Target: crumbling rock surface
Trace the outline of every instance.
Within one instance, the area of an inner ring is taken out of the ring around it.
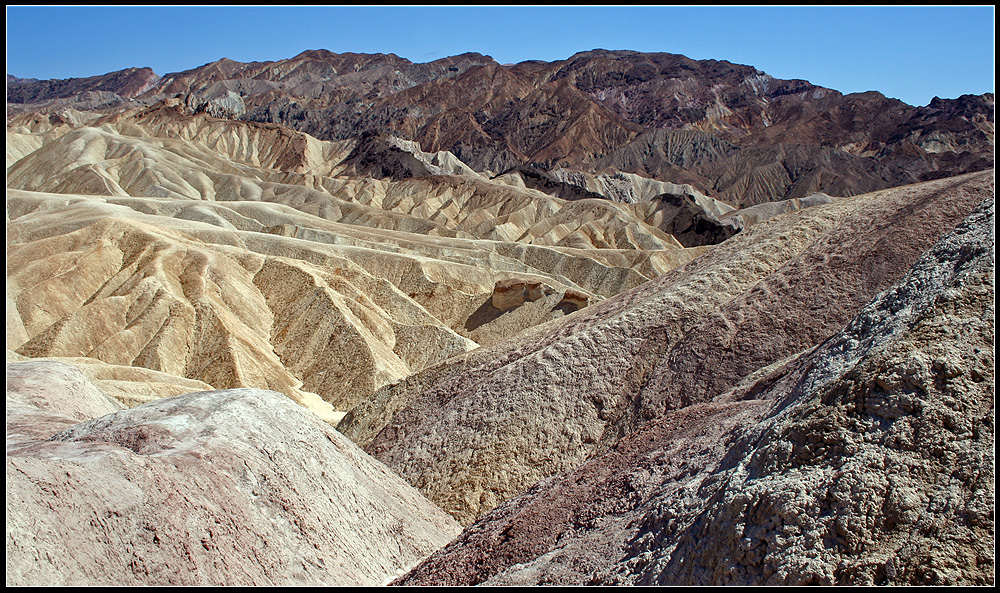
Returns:
[[[94,93],[98,92],[113,93],[123,99],[134,98],[152,88],[159,82],[160,78],[149,67],[139,68],[134,67],[93,77],[50,80],[22,79],[8,75],[6,95],[8,104],[35,104],[58,99],[70,98],[85,93]]]
[[[664,193],[651,199],[645,220],[659,220],[658,228],[674,237],[683,245],[687,247],[718,244],[735,235],[742,227],[735,223],[734,219],[719,219],[700,205],[693,196]]]
[[[994,585],[995,504],[994,201],[990,196],[953,231],[930,248],[901,280],[875,296],[851,321],[823,342],[768,366],[711,400],[667,411],[585,464],[542,481],[474,522],[455,540],[395,583],[405,585],[522,584],[765,585],[845,584],[850,585]]]
[[[25,402],[42,410],[60,414],[77,421],[86,420],[123,409],[121,404],[110,398],[88,380],[79,370],[72,366],[49,361],[28,361],[20,363],[6,365],[6,388],[8,393],[12,392],[20,394]]]
[[[549,292],[542,288],[541,283],[521,281],[513,279],[503,281],[499,281],[495,286],[491,301],[492,306],[500,311],[504,312],[522,305],[527,302],[534,302]]]
[[[381,585],[457,535],[458,524],[378,462],[373,460],[342,435],[278,393],[253,388],[183,394],[119,411],[74,368],[55,362],[25,362],[7,366],[6,579],[7,586],[42,585],[217,585]],[[85,421],[66,404],[70,395],[85,415],[102,415]]]
[[[123,405],[109,397],[93,384],[75,367],[51,361],[28,361],[6,366],[6,388],[8,394],[6,408],[8,449],[14,448],[47,438],[53,430],[43,423],[33,421],[34,416],[23,417],[17,410],[30,409],[34,415],[48,417],[53,426],[70,426],[76,423],[123,409]]]
[[[722,214],[721,219],[736,219],[738,228],[746,228],[780,214],[794,210],[831,202],[840,199],[821,192],[817,192],[802,198],[791,198],[784,200],[757,204]]]
[[[205,382],[140,367],[110,364],[94,358],[82,357],[53,357],[31,358],[23,356],[12,350],[7,350],[7,362],[44,361],[61,362],[76,368],[94,385],[117,402],[127,407],[133,407],[156,399],[198,391],[209,391],[214,388]]]
[[[602,198],[635,205],[630,209],[646,223],[669,234],[686,247],[717,244],[734,235],[742,228],[742,219],[728,218],[735,210],[732,206],[703,194],[690,185],[664,182],[629,173],[617,172],[613,174],[592,175],[583,172],[564,169],[545,171],[531,167],[521,167],[496,178],[518,186],[529,187],[560,198],[571,200]],[[785,211],[792,208],[775,207],[772,211],[761,211],[754,221]]]

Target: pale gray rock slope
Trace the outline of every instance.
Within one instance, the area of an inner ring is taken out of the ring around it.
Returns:
[[[7,365],[6,585],[231,585],[380,585],[393,578],[454,537],[460,529],[457,523],[342,435],[281,393],[249,388],[184,394],[124,410],[87,381],[79,371],[62,363],[37,361]]]
[[[875,296],[849,323],[820,344],[755,373],[711,402],[697,403],[668,412],[616,444],[610,451],[572,470],[543,481],[489,513],[397,583],[402,584],[505,584],[764,585],[844,584],[994,585],[995,428],[995,267],[994,200],[989,198],[952,232],[929,249],[900,281]]]

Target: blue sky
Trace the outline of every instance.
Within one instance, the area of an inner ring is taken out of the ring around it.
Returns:
[[[159,75],[191,68],[225,57],[239,61],[270,61],[291,57],[307,49],[327,49],[334,52],[393,53],[418,63],[470,51],[488,54],[503,64],[532,59],[555,61],[595,48],[677,53],[696,59],[715,59],[751,65],[778,78],[799,78],[846,93],[875,90],[913,105],[925,105],[935,96],[946,98],[994,91],[995,11],[993,6],[935,7],[803,7],[493,6],[218,7],[184,6],[139,7],[7,6],[7,72],[16,76],[45,79],[93,76],[133,66],[149,66]]]

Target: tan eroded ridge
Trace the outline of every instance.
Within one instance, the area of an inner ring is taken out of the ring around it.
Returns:
[[[472,174],[452,175],[446,172],[399,180],[340,175],[336,164],[353,150],[352,142],[323,142],[280,126],[231,122],[185,113],[170,103],[80,122],[22,116],[8,127],[8,268],[8,357],[76,359],[123,401],[134,403],[196,387],[260,387],[283,392],[334,421],[380,388],[479,344],[491,344],[634,287],[706,251],[706,247],[686,249],[658,228],[637,218],[631,206],[598,199],[567,201]],[[130,383],[149,380],[158,387],[149,394]]]

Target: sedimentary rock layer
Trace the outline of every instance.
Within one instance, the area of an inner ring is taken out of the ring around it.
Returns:
[[[672,217],[635,210],[597,198],[570,202],[505,180],[491,181],[476,173],[448,153],[426,154],[414,143],[374,134],[340,142],[325,142],[274,124],[228,122],[185,110],[178,100],[169,100],[156,105],[77,124],[29,115],[8,123],[8,187],[32,191],[94,195],[173,198],[219,201],[265,201],[287,205],[332,221],[439,236],[506,241],[577,248],[626,249],[668,249],[680,245],[668,234],[673,227]],[[630,183],[653,197],[648,186],[679,187],[678,195],[690,195],[711,218],[729,209],[685,186],[674,186],[632,176]],[[685,246],[712,244],[720,239],[692,237]]]
[[[129,386],[154,377],[127,370],[132,367],[157,373],[154,392],[176,394],[184,385],[205,388],[255,387],[280,390],[333,420],[381,387],[480,344],[491,344],[635,286],[704,252],[704,247],[687,249],[660,228],[671,221],[602,198],[570,201],[483,178],[447,155],[423,153],[415,144],[380,135],[347,143],[323,142],[277,125],[231,122],[185,111],[177,100],[84,122],[22,116],[8,133],[7,259],[7,348],[22,357],[74,358],[117,386],[108,390],[131,404],[153,397]],[[359,145],[403,155],[427,175],[396,180],[342,175],[356,165]],[[505,283],[538,286],[540,296],[495,308],[496,286]]]
[[[203,202],[163,199],[66,196],[8,191],[7,347],[27,357],[86,357],[122,367],[140,367],[222,388],[250,386],[279,390],[299,401],[347,410],[378,388],[481,343],[491,343],[642,282],[659,267],[676,265],[696,255],[681,248],[660,252],[579,250],[508,243],[437,238],[332,223],[284,206],[255,202]],[[544,288],[545,296],[502,311],[491,305],[499,281],[532,283]]]

